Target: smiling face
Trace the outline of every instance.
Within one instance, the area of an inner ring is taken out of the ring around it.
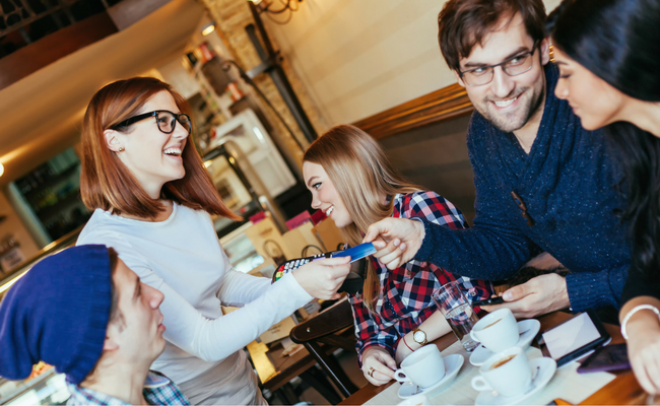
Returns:
[[[533,61],[531,69],[516,76],[509,76],[499,67],[494,68],[494,77],[490,83],[478,86],[467,86],[455,71],[459,84],[465,87],[468,95],[476,110],[497,128],[504,132],[511,132],[524,128],[533,117],[542,114],[541,106],[544,100],[545,86],[545,76],[542,66],[549,61],[547,40],[543,40],[532,56]],[[510,16],[504,16],[496,28],[484,37],[481,44],[477,43],[468,57],[460,59],[460,70],[464,71],[484,66],[494,65],[533,50],[534,42],[526,29],[520,14],[516,14],[509,22]]]
[[[567,100],[576,115],[580,117],[582,126],[588,130],[595,130],[617,121],[621,121],[625,115],[624,110],[628,97],[618,90],[569,57],[555,46],[554,53],[556,63],[560,70],[560,77],[555,90],[555,94],[558,98]]]
[[[182,155],[189,133],[178,121],[172,134],[166,134],[159,130],[155,117],[150,117],[132,125],[130,130],[126,133],[108,129],[104,133],[108,148],[116,152],[123,163],[152,198],[159,198],[161,187],[167,182],[183,178],[185,174]],[[135,115],[138,115],[158,110],[166,110],[177,114],[181,113],[173,97],[168,91],[164,90],[157,93],[150,98]]]
[[[126,266],[123,261],[118,260],[116,269],[113,273],[113,280],[114,288],[117,293],[117,315],[108,324],[104,349],[113,351],[114,359],[130,364],[149,365],[161,354],[165,347],[165,342],[162,336],[165,329],[163,323],[163,316],[159,308],[164,298],[161,292],[141,282],[135,273]]]
[[[322,210],[327,216],[333,220],[338,228],[342,228],[354,223],[334,185],[321,165],[306,161],[303,165],[303,175],[307,188],[312,192],[312,208]]]

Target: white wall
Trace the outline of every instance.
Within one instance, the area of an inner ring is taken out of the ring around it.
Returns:
[[[302,79],[325,120],[332,125],[353,122],[454,83],[455,79],[441,56],[437,39],[437,16],[446,0],[305,0],[299,3],[300,8],[286,25],[275,24],[264,16],[264,20],[269,32],[279,44],[284,56]],[[549,12],[554,8],[561,0],[543,0]]]

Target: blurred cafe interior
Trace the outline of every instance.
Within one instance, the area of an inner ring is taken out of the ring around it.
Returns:
[[[80,129],[87,102],[99,88],[115,80],[136,76],[153,76],[169,83],[190,102],[196,128],[192,137],[224,202],[244,220],[213,219],[217,235],[235,270],[270,277],[278,264],[286,260],[337,250],[343,239],[331,220],[310,208],[311,196],[302,179],[301,166],[304,149],[323,132],[337,124],[352,123],[376,138],[396,167],[411,182],[439,192],[462,210],[469,223],[473,217],[474,186],[464,138],[472,105],[442,58],[437,45],[437,16],[444,2],[377,0],[0,0],[0,188],[0,298],[37,261],[72,245],[91,214],[80,199]],[[306,348],[288,338],[290,330],[325,305],[314,303],[274,327],[247,348],[268,402],[281,405],[303,400],[319,403],[337,403],[318,380],[327,379]],[[63,404],[68,398],[63,376],[41,363],[27,381],[0,381],[0,404]],[[355,351],[338,349],[334,354],[357,387],[367,384],[357,366]],[[553,9],[560,1],[545,0],[547,10]]]

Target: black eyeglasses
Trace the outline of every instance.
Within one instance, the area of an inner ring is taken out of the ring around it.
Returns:
[[[171,134],[175,130],[177,120],[181,124],[188,134],[190,134],[191,128],[191,118],[186,114],[178,114],[165,110],[158,110],[132,117],[121,122],[111,127],[111,129],[119,131],[135,123],[151,117],[155,117],[158,128],[160,131],[166,134]]]
[[[501,66],[503,71],[510,76],[516,76],[529,71],[532,67],[532,57],[537,47],[538,42],[535,42],[531,51],[526,52],[507,59],[500,63],[492,65],[479,67],[469,70],[463,72],[459,71],[459,75],[468,86],[480,86],[490,83],[494,77],[494,67]]]

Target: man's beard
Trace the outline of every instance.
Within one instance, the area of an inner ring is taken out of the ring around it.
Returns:
[[[478,112],[483,116],[494,126],[500,131],[508,133],[518,130],[525,126],[529,120],[539,109],[544,99],[544,86],[537,91],[533,90],[530,98],[526,99],[526,104],[518,107],[517,111],[507,114],[501,114],[494,112],[492,108],[485,107],[491,102],[487,100],[480,106],[474,105]],[[521,98],[525,93],[525,89],[516,96]],[[523,100],[518,100],[518,102],[523,102]]]

